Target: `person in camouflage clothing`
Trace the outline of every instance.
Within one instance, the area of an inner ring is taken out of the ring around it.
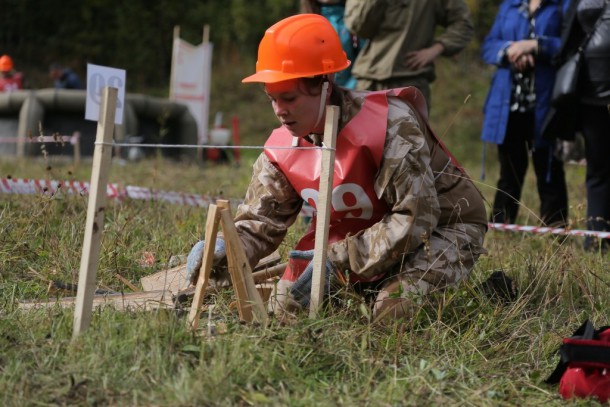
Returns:
[[[327,294],[332,294],[333,280],[374,291],[373,315],[377,321],[409,316],[413,308],[413,295],[423,295],[466,279],[483,249],[483,243],[487,225],[485,208],[481,194],[428,126],[426,105],[422,95],[415,87],[374,92],[346,90],[333,84],[333,74],[349,65],[337,35],[326,19],[314,14],[301,14],[280,21],[267,30],[260,46],[256,72],[242,82],[262,82],[281,127],[273,131],[253,167],[253,175],[243,204],[239,206],[235,219],[238,232],[251,266],[278,247],[297,218],[305,200],[315,208],[317,204],[321,150],[313,148],[321,145],[325,121],[324,112],[327,105],[338,105],[341,110],[332,190],[327,270]],[[284,315],[308,307],[310,294],[315,228],[315,220],[291,253],[288,267],[276,287],[270,306],[273,311]],[[189,275],[194,276],[199,265],[204,244],[200,242],[191,250]],[[215,247],[215,257],[221,259],[225,253],[222,242]],[[308,150],[288,147],[312,147]]]
[[[357,80],[356,90],[378,90],[409,86],[415,86],[424,94],[430,109],[431,101],[430,84],[436,79],[435,62],[439,56],[449,57],[457,54],[465,48],[474,36],[474,27],[468,6],[464,0],[346,0],[344,21],[346,26],[355,36],[368,40],[359,54],[352,69],[352,74]]]

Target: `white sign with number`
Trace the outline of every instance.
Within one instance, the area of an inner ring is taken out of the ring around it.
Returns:
[[[115,124],[122,125],[123,118],[126,78],[126,71],[119,69],[91,64],[87,64],[87,93],[85,119],[95,121],[99,121],[99,114],[102,96],[102,90],[106,87],[113,87],[118,89],[118,98],[116,107]]]

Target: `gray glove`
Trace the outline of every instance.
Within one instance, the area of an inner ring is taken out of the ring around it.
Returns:
[[[194,245],[187,258],[186,269],[186,281],[195,285],[202,264],[204,248],[205,248],[205,240],[201,240]],[[217,265],[226,255],[226,249],[224,240],[218,236],[216,239],[213,258],[213,265]]]
[[[313,270],[313,262],[314,250],[300,251],[294,250],[289,253],[289,257],[292,259],[311,260],[304,271],[295,282],[290,289],[290,292],[294,299],[304,308],[309,305],[311,298],[311,294]],[[324,290],[324,297],[328,296],[330,293],[330,284],[331,280],[335,275],[336,271],[330,260],[326,259],[326,268]]]

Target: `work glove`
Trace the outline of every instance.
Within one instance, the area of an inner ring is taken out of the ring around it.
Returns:
[[[309,262],[303,273],[299,276],[290,289],[290,293],[296,302],[297,302],[304,308],[309,306],[311,294],[313,270],[313,262],[314,250],[301,251],[297,250],[294,250],[289,253],[289,259],[309,260]],[[324,297],[327,297],[330,293],[330,289],[331,279],[336,278],[336,270],[328,258],[326,261],[326,268],[324,288]]]
[[[201,240],[194,245],[187,257],[186,270],[186,281],[192,284],[196,283],[202,263],[205,246],[205,240]],[[215,266],[219,264],[226,256],[226,251],[225,242],[222,238],[218,237],[216,239],[212,265]]]

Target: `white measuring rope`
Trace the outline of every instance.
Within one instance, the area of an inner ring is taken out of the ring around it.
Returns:
[[[304,147],[282,146],[239,146],[217,145],[203,145],[181,144],[150,144],[128,143],[117,143],[97,142],[96,140],[95,145],[101,145],[123,147],[132,147],[155,148],[191,148],[214,149],[270,149],[285,150],[289,149],[300,150],[337,150],[323,145],[324,146]]]

